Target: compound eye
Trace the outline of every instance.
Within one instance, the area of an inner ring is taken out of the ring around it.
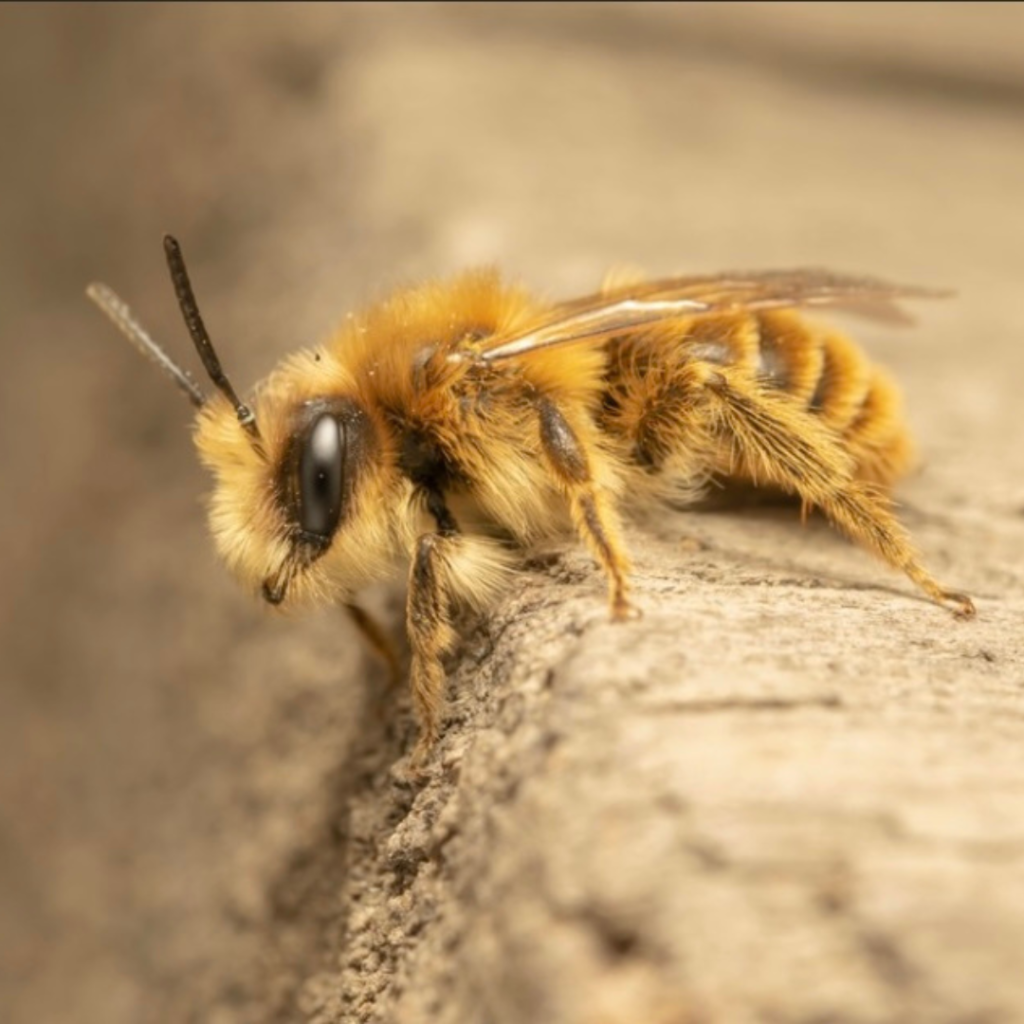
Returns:
[[[332,414],[324,414],[315,421],[305,440],[299,467],[299,524],[304,533],[322,540],[329,540],[338,524],[341,508],[345,446],[344,428]]]

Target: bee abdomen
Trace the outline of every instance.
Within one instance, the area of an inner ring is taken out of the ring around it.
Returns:
[[[825,371],[825,337],[822,329],[787,311],[759,315],[755,320],[757,342],[756,355],[752,368],[758,380],[763,386],[784,391],[806,406],[810,405]]]
[[[701,412],[700,392],[708,366],[734,369],[765,390],[783,393],[804,409],[826,422],[853,459],[857,477],[884,485],[892,482],[909,467],[913,452],[903,416],[899,391],[886,373],[871,364],[861,349],[839,332],[805,319],[796,311],[783,310],[755,315],[734,313],[695,318],[678,329],[682,337],[624,338],[610,346],[607,380],[600,420],[603,430],[623,443],[633,462],[647,474],[691,472],[699,477],[699,465],[728,477],[746,479],[751,475],[727,448],[709,456],[707,423]]]
[[[782,389],[834,429],[855,461],[857,477],[886,485],[905,472],[912,460],[912,447],[903,414],[901,392],[886,372],[871,364],[861,349],[841,333],[803,319],[798,314],[786,311],[758,316],[758,355],[756,372],[763,385]]]
[[[889,484],[905,473],[913,463],[914,449],[904,415],[901,392],[888,374],[879,368],[872,367],[867,391],[857,413],[843,431],[843,438],[856,463],[859,478],[885,485]]]

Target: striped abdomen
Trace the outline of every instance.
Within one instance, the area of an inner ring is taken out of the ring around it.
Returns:
[[[788,395],[799,407],[826,422],[855,463],[857,478],[888,485],[906,471],[912,461],[912,447],[902,412],[900,392],[886,372],[873,365],[855,344],[833,328],[808,320],[793,310],[755,314],[741,313],[698,317],[660,333],[616,339],[609,347],[608,383],[602,421],[604,428],[627,443],[637,463],[656,472],[689,447],[700,447],[707,424],[701,413],[700,382],[709,365],[731,369],[762,390]],[[746,476],[743,466],[727,462],[727,452],[709,453],[714,465],[703,467],[727,475]]]

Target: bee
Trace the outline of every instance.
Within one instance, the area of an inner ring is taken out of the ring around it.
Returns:
[[[943,586],[927,571],[892,509],[889,489],[911,464],[912,448],[895,384],[845,335],[809,320],[804,310],[832,307],[898,320],[900,301],[939,293],[816,269],[609,281],[597,294],[561,303],[546,302],[486,269],[402,291],[348,319],[325,344],[290,356],[243,403],[225,374],[200,315],[180,246],[168,235],[163,247],[187,329],[216,392],[208,395],[145,331],[126,304],[104,285],[92,284],[87,294],[139,349],[171,377],[196,407],[194,444],[216,479],[208,516],[218,552],[241,581],[271,604],[343,603],[373,647],[396,664],[382,629],[354,603],[362,587],[409,567],[406,623],[411,651],[410,685],[420,730],[415,760],[425,758],[439,735],[445,679],[442,658],[455,644],[454,612],[460,607],[483,608],[507,584],[521,554],[540,538],[575,532],[607,576],[611,617],[618,621],[635,615],[621,518],[629,506],[697,492],[712,479],[786,491],[912,580],[928,597],[965,618],[975,614],[970,596]]]

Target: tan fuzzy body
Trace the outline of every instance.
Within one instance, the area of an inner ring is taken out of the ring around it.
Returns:
[[[263,436],[264,452],[255,452],[224,399],[214,399],[197,417],[196,446],[219,482],[211,502],[211,526],[220,551],[237,575],[257,587],[287,553],[287,528],[279,502],[277,471],[297,405],[333,394],[354,398],[374,423],[375,455],[362,471],[353,509],[324,556],[295,578],[288,597],[347,600],[368,582],[398,572],[420,535],[431,528],[414,483],[402,469],[402,450],[410,434],[429,438],[452,471],[445,485],[456,517],[478,533],[462,546],[452,584],[461,595],[478,605],[499,586],[514,559],[498,537],[510,536],[521,545],[572,527],[572,514],[543,456],[535,408],[540,397],[554,401],[585,446],[598,491],[614,505],[625,488],[632,497],[687,492],[713,476],[773,482],[770,470],[733,451],[702,385],[708,373],[727,368],[735,379],[761,391],[798,430],[819,432],[835,441],[836,470],[887,486],[907,467],[911,448],[894,387],[851,341],[793,311],[717,313],[674,320],[618,337],[537,352],[494,365],[450,357],[540,318],[553,309],[485,271],[404,292],[348,320],[324,346],[294,355],[257,389],[252,405]]]
[[[198,408],[195,439],[201,458],[216,476],[209,518],[218,550],[239,579],[273,603],[338,602],[393,671],[398,663],[382,629],[352,600],[371,581],[407,573],[406,625],[411,650],[410,683],[421,730],[417,757],[427,754],[440,732],[445,677],[441,658],[453,646],[455,605],[482,607],[505,585],[522,549],[544,536],[574,532],[605,573],[612,620],[639,615],[630,597],[630,564],[619,518],[624,504],[693,497],[715,478],[787,491],[905,575],[932,599],[969,618],[975,609],[968,595],[941,586],[924,567],[891,505],[888,489],[911,462],[911,448],[895,386],[847,337],[802,315],[802,308],[833,306],[899,322],[899,299],[936,297],[935,292],[816,268],[643,280],[620,274],[595,294],[560,303],[542,301],[485,270],[409,289],[348,318],[326,345],[291,356],[243,403],[224,372],[200,314],[178,241],[166,236],[165,255],[187,328],[216,393],[211,399],[149,336],[125,303],[103,284],[90,286],[89,295],[138,349],[160,367]]]

